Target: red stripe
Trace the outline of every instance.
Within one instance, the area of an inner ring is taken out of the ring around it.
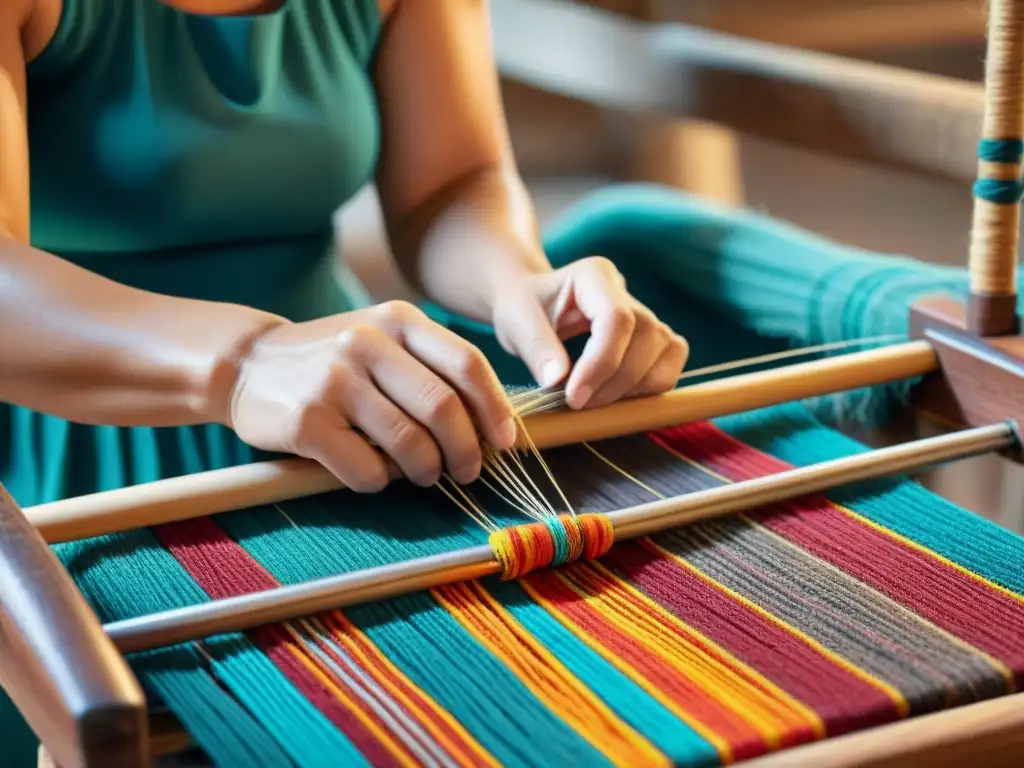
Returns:
[[[1017,688],[1024,686],[1024,635],[1017,629],[1024,624],[1024,604],[938,560],[838,510],[824,497],[818,496],[760,511],[752,516],[773,531],[880,592],[967,643],[1001,661],[1015,671]],[[652,435],[655,441],[694,460],[714,472],[736,482],[792,469],[788,464],[744,444],[709,423],[702,423],[664,430]]]
[[[280,585],[251,555],[229,537],[210,518],[200,518],[161,526],[154,530],[161,541],[204,591],[215,599],[272,589]],[[246,634],[266,654],[297,690],[328,718],[373,765],[399,765],[394,757],[353,714],[338,701],[321,683],[288,649],[290,637],[280,626],[263,628]],[[334,681],[357,702],[359,697],[339,681]],[[364,709],[365,714],[378,722],[373,713]]]
[[[830,736],[879,725],[899,719],[894,702],[882,691],[822,655],[806,642],[742,604],[680,565],[634,544],[620,544],[602,559],[604,563],[622,573],[630,582],[702,633],[815,711],[822,719]]]
[[[728,743],[737,760],[752,758],[767,753],[767,747],[761,735],[748,723],[679,671],[661,660],[642,645],[613,626],[591,605],[570,588],[557,571],[538,571],[524,578],[524,582],[540,596],[551,603],[584,634],[598,643],[615,657],[632,666],[656,688],[691,716]],[[569,569],[587,567],[582,565],[573,565]]]

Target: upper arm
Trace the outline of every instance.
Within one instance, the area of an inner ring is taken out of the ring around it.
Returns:
[[[413,213],[436,193],[473,172],[513,165],[513,161],[491,45],[490,20],[486,0],[398,0],[384,30],[375,72],[382,119],[381,159],[377,176],[378,191],[385,213],[390,220],[402,220]]]
[[[19,11],[19,2],[10,3],[4,2],[0,4],[0,232],[27,242],[29,235],[28,151],[26,121],[25,50],[22,40],[24,18]]]
[[[27,61],[40,53],[54,33],[60,16],[61,0],[0,0],[0,235],[6,235],[25,242],[29,241],[29,156],[26,119],[27,103],[25,70]]]

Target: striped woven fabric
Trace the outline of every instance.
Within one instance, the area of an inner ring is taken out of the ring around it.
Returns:
[[[430,765],[716,765],[1014,691],[1024,678],[1024,540],[934,497],[915,483],[893,480],[861,486],[829,500],[818,498],[716,520],[615,547],[603,560],[535,573],[515,582],[465,583],[252,632],[141,655],[131,660],[151,695],[173,711],[217,765],[245,766]],[[72,545],[62,555],[105,619],[119,618],[480,543],[486,535],[442,497],[397,486],[376,498],[334,494]],[[797,405],[554,452],[545,455],[576,509],[602,511],[761,475],[862,450],[859,445],[821,425]]]

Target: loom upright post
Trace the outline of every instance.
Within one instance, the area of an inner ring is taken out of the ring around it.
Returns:
[[[967,316],[968,328],[976,336],[998,336],[1018,333],[1019,325],[1016,310],[1022,162],[1024,158],[1024,0],[990,0],[985,81],[985,107],[981,141],[978,148],[979,162],[978,179],[974,189],[974,207],[969,257],[970,291]]]

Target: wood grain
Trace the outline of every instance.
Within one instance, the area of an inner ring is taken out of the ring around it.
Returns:
[[[1019,768],[1024,762],[1024,694],[1015,694],[912,719],[786,751],[741,764],[750,768],[935,768],[960,768],[974,764],[982,768]]]
[[[707,419],[811,397],[921,376],[937,368],[937,357],[928,343],[914,341],[690,385],[656,396],[630,399],[592,410],[539,413],[524,418],[524,427],[534,445],[540,449],[605,439]],[[297,458],[262,462],[160,480],[31,507],[25,513],[46,540],[52,544],[268,504],[340,489],[342,484],[318,463]],[[521,434],[520,445],[527,447]]]
[[[975,426],[1003,419],[1011,419],[1024,426],[1024,336],[977,337],[967,331],[967,313],[964,306],[951,298],[939,296],[921,301],[912,308],[910,333],[913,337],[929,341],[939,360],[939,371],[925,377],[912,394],[912,405],[924,415],[949,426]]]
[[[100,623],[61,564],[7,492],[0,485],[0,683],[61,768],[140,768],[148,763],[148,729],[144,695],[127,664],[104,633]]]

